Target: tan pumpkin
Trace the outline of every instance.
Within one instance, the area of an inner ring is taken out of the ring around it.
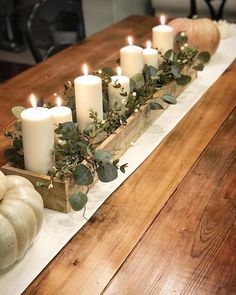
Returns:
[[[218,47],[220,40],[220,33],[218,28],[212,20],[205,18],[195,19],[181,18],[177,18],[168,23],[174,30],[175,35],[180,32],[185,32],[188,39],[188,44],[191,46],[196,46],[200,52],[204,51],[208,51],[212,56],[215,52]]]
[[[43,217],[43,202],[41,196],[34,188],[30,181],[20,176],[13,175],[5,176],[0,170],[0,271],[5,270],[15,263],[18,260],[22,258],[41,228]]]

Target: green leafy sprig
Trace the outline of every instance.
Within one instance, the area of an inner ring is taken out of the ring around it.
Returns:
[[[77,127],[77,124],[72,122],[67,122],[59,125],[55,132],[58,136],[58,143],[55,144],[55,156],[57,160],[54,172],[54,176],[60,179],[73,179],[74,183],[80,186],[84,186],[86,188],[86,192],[80,191],[71,195],[70,198],[70,204],[74,210],[81,210],[86,205],[87,199],[87,194],[89,190],[89,186],[93,184],[97,175],[99,181],[108,182],[112,181],[118,177],[118,170],[124,173],[127,165],[118,165],[119,160],[114,160],[113,156],[110,152],[103,150],[95,150],[91,142],[91,138],[84,133],[80,133]]]

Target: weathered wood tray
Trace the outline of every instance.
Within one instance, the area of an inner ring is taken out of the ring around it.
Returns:
[[[1,169],[5,175],[13,174],[25,177],[31,181],[37,191],[41,194],[44,201],[44,206],[47,208],[66,213],[70,212],[69,196],[74,191],[82,190],[83,188],[67,181],[60,181],[58,180],[54,181],[54,186],[49,191],[48,186],[50,180],[49,176],[36,174],[31,172],[13,167],[6,163]],[[121,126],[111,135],[99,145],[98,144],[97,149],[103,149],[112,152],[118,158],[125,153],[126,150],[130,147],[131,143],[136,141],[145,130],[161,115],[164,110],[159,110],[151,111],[149,105],[144,105],[138,112],[133,114],[129,117],[125,126]],[[161,90],[157,92],[153,101],[160,102],[165,110],[169,105],[159,98],[164,94],[170,93],[176,97],[189,85],[183,86],[177,85],[175,81],[173,81]],[[196,71],[190,70],[186,73],[191,76],[193,81],[196,77]],[[46,184],[45,186],[38,186],[36,182],[42,182]]]

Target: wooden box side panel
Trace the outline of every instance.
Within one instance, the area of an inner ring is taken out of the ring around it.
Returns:
[[[35,188],[41,195],[43,199],[45,209],[46,208],[47,208],[66,213],[69,212],[70,208],[67,191],[67,183],[63,182],[57,180],[53,181],[53,188],[49,189],[48,188],[49,183],[50,179],[48,176],[44,175],[40,175],[24,170],[13,167],[7,164],[7,165],[2,166],[1,169],[5,175],[18,175],[26,178],[33,184]],[[44,186],[39,186],[38,187],[37,182],[43,183],[46,185]]]
[[[112,152],[115,156],[115,158],[118,158],[124,154],[127,149],[128,149],[132,142],[135,142],[146,129],[151,126],[154,121],[162,114],[164,110],[151,110],[148,103],[147,105],[141,107],[139,112],[135,113],[129,117],[125,126],[121,126],[111,135],[96,148],[101,149]],[[177,85],[175,81],[173,81],[167,85],[157,92],[152,102],[159,102],[165,109],[170,105],[164,102],[160,98],[165,94],[171,94],[177,97],[189,85],[183,86]],[[185,73],[191,76],[192,80],[196,78],[196,71],[193,70],[189,70]]]

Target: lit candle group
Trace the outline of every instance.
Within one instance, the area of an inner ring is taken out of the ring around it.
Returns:
[[[32,95],[31,99],[33,107],[25,110],[21,113],[23,143],[24,153],[25,169],[37,173],[45,174],[54,166],[54,158],[52,153],[54,145],[54,129],[61,123],[72,121],[72,113],[70,108],[61,105],[61,99],[57,97],[57,106],[50,109],[41,107],[37,107],[35,99]],[[108,90],[109,106],[111,110],[116,111],[115,104],[119,107],[125,103],[130,91],[130,78],[143,71],[144,65],[158,67],[158,52],[156,48],[163,54],[168,50],[173,48],[173,29],[169,26],[165,24],[165,18],[161,15],[161,24],[152,29],[153,49],[150,41],[148,41],[145,50],[138,46],[134,45],[132,37],[128,37],[128,45],[120,49],[120,62],[121,68],[119,67],[117,71],[117,75],[111,76],[111,81],[108,85]],[[103,104],[102,81],[100,77],[88,74],[88,68],[84,64],[83,69],[84,75],[77,77],[74,81],[76,114],[79,131],[82,132],[89,127],[92,120],[89,116],[91,110],[97,113],[98,119],[103,120]],[[121,69],[123,74],[121,76]]]

